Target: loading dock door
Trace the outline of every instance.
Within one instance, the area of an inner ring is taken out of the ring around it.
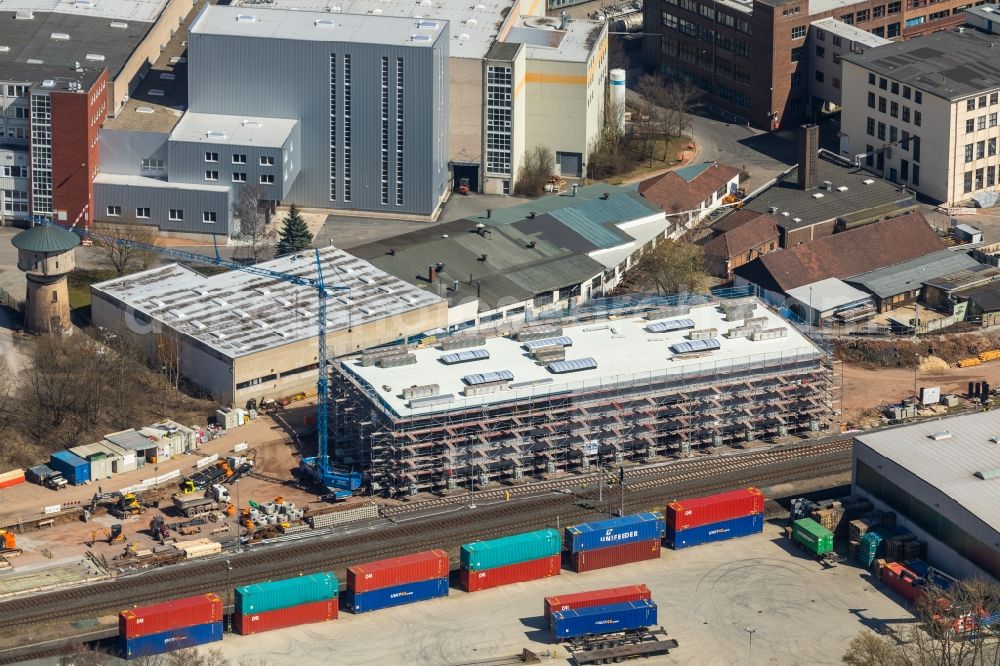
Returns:
[[[470,192],[479,192],[479,171],[480,165],[473,163],[466,163],[452,162],[453,172],[453,190],[457,192],[462,178],[469,178],[469,184]]]
[[[577,178],[582,176],[582,153],[557,152],[556,157],[557,164],[560,168],[560,176],[567,177]]]

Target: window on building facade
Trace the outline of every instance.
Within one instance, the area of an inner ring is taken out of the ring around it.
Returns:
[[[184,217],[183,209],[169,209],[168,216],[168,221],[178,222],[183,221]]]
[[[887,109],[887,102],[886,98],[880,96],[878,99],[878,111],[881,113],[885,113]]]
[[[993,187],[996,183],[996,166],[989,166],[985,169],[987,169],[986,180],[986,187]]]
[[[989,127],[996,127],[997,125],[997,118],[998,114],[995,112],[990,114],[989,115]]]
[[[990,138],[987,142],[987,155],[992,157],[997,155],[997,138]]]
[[[887,25],[887,32],[886,37],[890,39],[900,36],[901,32],[901,25],[898,21]]]
[[[895,126],[889,126],[889,141],[894,144],[898,138],[898,128]]]
[[[876,77],[874,73],[869,73],[868,76],[868,84],[874,86],[876,83]]]
[[[150,218],[150,208],[146,207],[136,207],[136,217],[140,219],[146,219]]]
[[[982,189],[984,186],[984,168],[979,168],[975,170],[975,189]]]
[[[920,152],[921,146],[920,137],[916,136],[911,137],[913,152],[913,159],[916,163],[920,161]]]
[[[975,119],[966,119],[965,129],[966,133],[971,133],[975,131]]]
[[[983,108],[987,106],[987,95],[983,95],[978,98],[978,108]]]
[[[791,62],[798,62],[803,60],[804,51],[804,47],[793,47],[790,52],[791,56]]]
[[[247,182],[247,174],[244,172],[233,172],[232,177],[232,182],[239,182],[243,183]]]
[[[977,118],[976,126],[977,130],[982,130],[986,129],[987,123],[987,116],[984,115]]]
[[[880,76],[879,81],[879,88],[882,90],[887,90],[888,88],[888,82],[886,78],[881,78]]]
[[[16,177],[14,178],[28,177],[28,171],[27,167],[18,165],[4,165],[1,172],[4,177]]]
[[[816,32],[816,37],[818,41],[825,41],[825,31],[821,29],[817,29]]]
[[[841,16],[840,19],[841,21],[849,25],[853,25],[854,19],[854,13],[849,13]]]
[[[903,130],[901,134],[901,144],[900,142],[901,148],[905,151],[909,151],[910,135],[908,131]]]
[[[122,210],[121,205],[109,205],[106,209],[107,216],[112,217],[117,217],[121,216]]]
[[[205,152],[205,162],[218,162],[218,152]]]
[[[791,89],[797,89],[802,87],[802,72],[793,72],[791,76],[791,81],[790,85]]]
[[[973,171],[966,171],[963,176],[963,193],[968,193],[972,191],[973,175]]]
[[[880,5],[872,8],[872,12],[873,18],[880,18],[884,17],[885,13],[885,5]]]
[[[978,141],[976,144],[976,159],[983,159],[986,154],[986,144],[985,140],[983,141]]]
[[[915,91],[914,94],[914,100],[916,104],[921,104],[922,102],[922,92],[920,91]]]
[[[899,116],[899,104],[893,100],[890,104],[890,116],[895,118]]]
[[[969,100],[968,98],[966,105],[966,109],[967,111],[971,111],[975,110],[976,106],[976,102],[974,98],[970,98]]]
[[[247,154],[232,154],[232,164],[247,164]]]
[[[918,164],[913,164],[911,181],[914,186],[919,186],[920,182],[919,181],[919,170],[920,168]]]
[[[28,85],[8,84],[6,87],[6,97],[23,97],[27,96],[28,89]]]
[[[875,136],[875,119],[868,117],[866,123],[866,133],[871,136]]]
[[[816,71],[815,74],[815,80],[818,82],[822,83],[824,80],[824,72],[822,71]]]
[[[145,158],[141,160],[141,169],[145,171],[165,171],[165,160],[161,159]]]
[[[841,81],[838,77],[833,77],[832,81],[832,85],[834,89],[841,89]]]
[[[973,161],[974,148],[974,144],[970,143],[965,145],[964,150],[964,162],[968,163]]]
[[[217,215],[215,211],[203,211],[203,223],[217,223]]]
[[[868,92],[867,97],[867,101],[868,107],[874,109],[876,105],[876,95],[872,92]]]
[[[817,45],[815,49],[816,56],[819,58],[823,58],[825,54],[825,48]]]
[[[914,111],[913,120],[915,126],[921,126],[922,122],[922,113],[919,111]]]
[[[877,138],[880,140],[885,140],[886,136],[886,124],[880,121],[877,126]]]
[[[868,144],[866,146],[865,157],[865,161],[867,166],[873,166],[874,162],[874,146]]]
[[[205,180],[214,181],[218,180],[218,170],[205,170]]]
[[[274,174],[261,174],[259,178],[259,184],[274,184],[275,180]]]
[[[870,9],[864,9],[857,12],[855,16],[855,20],[857,23],[866,22],[870,20]]]
[[[791,35],[792,39],[799,39],[804,37],[806,32],[806,26],[797,26],[792,28]]]
[[[890,83],[890,92],[895,95],[899,95],[899,83],[894,81]]]
[[[912,90],[909,86],[904,85],[902,88],[902,94],[903,98],[908,100],[911,98],[911,94]]]
[[[260,166],[274,166],[275,162],[273,156],[260,156],[259,161]]]
[[[910,122],[911,116],[909,107],[903,105],[901,117],[904,122]]]

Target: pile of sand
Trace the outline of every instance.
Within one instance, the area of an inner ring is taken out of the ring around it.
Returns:
[[[927,372],[933,374],[940,374],[950,369],[950,366],[947,362],[940,358],[932,355],[933,356],[928,356],[920,357],[919,369],[923,372]]]

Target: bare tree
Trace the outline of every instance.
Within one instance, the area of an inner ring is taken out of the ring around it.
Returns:
[[[545,186],[555,169],[554,153],[545,145],[537,145],[526,151],[515,186],[515,193],[523,196],[536,197],[541,195],[544,191]]]
[[[255,184],[245,184],[240,188],[238,196],[234,206],[234,212],[240,222],[240,230],[238,238],[246,244],[237,253],[255,263],[269,257],[276,239],[275,231],[269,226],[267,217],[262,207],[264,189]]]
[[[155,334],[152,362],[154,368],[158,370],[165,380],[163,394],[162,410],[166,410],[168,406],[168,400],[171,395],[180,388],[181,372],[181,346],[179,334],[174,329],[165,329]]]
[[[120,276],[126,274],[135,263],[139,263],[143,270],[147,269],[155,262],[157,254],[152,250],[147,250],[136,247],[130,243],[140,243],[148,245],[156,245],[157,233],[156,228],[149,225],[140,224],[135,219],[127,219],[120,223],[95,225],[95,230],[122,241],[118,242],[110,240],[96,240],[95,244],[105,262]]]
[[[688,242],[665,240],[658,243],[654,249],[642,255],[635,270],[647,276],[657,292],[663,294],[692,292],[699,293],[706,289],[708,282],[703,251],[701,247]]]

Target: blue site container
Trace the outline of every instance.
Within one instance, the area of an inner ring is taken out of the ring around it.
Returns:
[[[651,600],[637,601],[587,607],[555,612],[550,616],[550,627],[554,636],[558,639],[565,639],[591,635],[608,634],[644,628],[657,624],[657,605]]]
[[[677,549],[756,534],[763,532],[763,514],[754,514],[746,516],[686,529],[679,531],[667,530],[665,538],[665,543],[668,547]]]
[[[68,451],[64,450],[50,454],[49,467],[56,471],[60,472],[67,482],[74,485],[81,485],[90,481],[90,463],[86,460]]]
[[[449,591],[449,579],[445,577],[410,583],[355,594],[350,587],[344,594],[344,607],[351,610],[355,614],[423,601],[435,598],[447,596]]]
[[[123,640],[122,651],[124,658],[130,659],[161,654],[223,640],[223,622],[212,622],[129,639]]]
[[[646,512],[622,517],[570,526],[565,529],[565,541],[570,552],[580,552],[627,544],[631,542],[657,540],[663,537],[665,526],[664,516],[658,512]]]

